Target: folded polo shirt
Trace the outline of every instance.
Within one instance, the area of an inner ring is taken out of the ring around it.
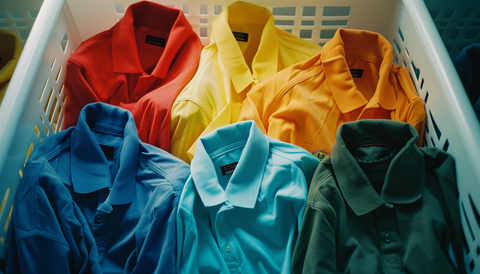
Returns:
[[[319,162],[315,157],[299,147],[267,137],[259,130],[253,121],[245,121],[222,127],[200,138],[191,165],[192,174],[186,184],[181,197],[177,218],[178,255],[177,268],[179,273],[291,273],[291,257],[296,240],[306,201],[308,185]]]
[[[391,120],[373,119],[345,123],[339,127],[335,144],[332,149],[332,156],[323,160],[316,171],[309,190],[307,204],[292,262],[294,273],[410,273],[414,274],[439,273],[465,273],[462,242],[460,213],[456,196],[456,186],[455,165],[453,157],[439,148],[416,147],[418,135],[410,124]],[[449,254],[450,246],[455,256],[456,266]]]
[[[480,120],[480,43],[476,43],[468,46],[463,49],[460,54],[452,59],[453,63],[458,74],[466,91],[471,104],[478,119]]]
[[[404,67],[394,65],[391,45],[380,34],[362,30],[339,29],[331,40],[323,47],[322,52],[303,62],[292,66],[278,73],[273,77],[257,85],[248,93],[240,114],[239,120],[254,120],[262,131],[271,137],[300,146],[321,159],[331,154],[331,148],[335,141],[335,135],[338,127],[345,122],[366,119],[389,119],[411,123],[420,135],[417,145],[421,145],[426,118],[424,104],[417,94],[408,72]]]
[[[220,127],[236,122],[241,108],[241,104],[251,87],[273,75],[282,69],[301,61],[305,60],[320,51],[321,47],[300,38],[275,27],[273,14],[266,8],[242,1],[237,1],[227,6],[213,21],[210,39],[210,44],[203,49],[198,70],[190,82],[179,95],[172,106],[171,119],[171,139],[170,152],[189,163],[194,154],[196,141],[198,137],[202,136]]]
[[[168,151],[170,136],[170,109],[178,94],[189,81],[197,69],[202,47],[200,40],[181,11],[152,2],[143,1],[130,5],[122,19],[110,29],[85,40],[68,59],[65,83],[66,100],[64,129],[76,124],[81,109],[88,103],[103,102],[122,107],[132,112],[136,122],[139,136],[142,141],[159,147]]]
[[[7,273],[174,273],[176,256],[176,213],[181,192],[190,172],[189,166],[179,159],[158,148],[141,142],[138,137],[133,117],[129,111],[103,103],[94,103],[86,106],[81,112],[77,125],[48,137],[35,148],[28,160],[17,194],[12,217],[14,234],[9,245],[9,259]]]
[[[17,37],[15,34],[6,30],[0,29],[0,105],[3,100],[9,82],[12,76],[22,51],[21,46]]]

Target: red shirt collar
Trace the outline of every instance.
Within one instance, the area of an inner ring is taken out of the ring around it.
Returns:
[[[150,2],[142,1],[129,6],[124,16],[114,27],[112,41],[112,49],[113,71],[120,73],[144,73],[138,54],[134,30],[134,26],[141,26],[170,31],[170,34],[166,42],[165,49],[157,64],[150,75],[160,78],[165,78],[172,63],[178,52],[187,39],[192,35],[196,35],[181,10],[176,9]]]

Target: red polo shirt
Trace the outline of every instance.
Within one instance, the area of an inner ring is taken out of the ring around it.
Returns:
[[[87,103],[102,102],[122,107],[133,112],[140,139],[145,142],[169,151],[170,129],[170,109],[178,94],[193,76],[197,68],[202,47],[201,41],[181,11],[151,2],[143,1],[129,6],[123,18],[109,30],[100,33],[83,42],[68,59],[65,83],[66,100],[64,128],[76,125],[80,111]]]

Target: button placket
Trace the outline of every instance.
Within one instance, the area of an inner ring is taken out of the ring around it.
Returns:
[[[110,214],[97,210],[97,212],[95,216],[94,217],[94,222],[92,230],[93,237],[94,236],[98,251],[100,258],[102,258],[104,254],[106,242],[107,242],[108,215]]]
[[[105,248],[107,241],[109,222],[110,215],[113,209],[109,202],[108,195],[105,202],[99,206],[94,217],[93,222],[92,233],[95,239],[95,240],[100,258],[102,258],[104,255]]]
[[[396,214],[394,205],[389,207],[390,203],[384,205],[375,210],[375,215],[378,233],[378,238],[380,246],[380,250],[384,259],[385,264],[390,268],[402,268],[402,260],[400,254],[400,245],[399,239],[398,232],[396,228],[398,227],[397,222],[395,215]]]

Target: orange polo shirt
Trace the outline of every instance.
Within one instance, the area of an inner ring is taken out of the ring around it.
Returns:
[[[331,40],[323,46],[322,52],[303,62],[295,64],[256,86],[248,93],[241,110],[239,121],[252,119],[269,136],[302,147],[321,159],[331,154],[331,149],[334,143],[337,129],[342,123],[364,119],[388,119],[411,123],[420,136],[416,145],[421,145],[426,119],[424,103],[418,96],[406,68],[393,64],[392,48],[386,39],[379,34],[367,31],[339,29]]]
[[[203,47],[199,38],[185,17],[182,11],[151,2],[143,1],[129,6],[123,18],[109,30],[100,33],[84,41],[68,59],[65,83],[66,101],[64,128],[75,125],[81,110],[87,103],[102,102],[122,107],[131,111],[135,119],[139,137],[142,141],[156,146],[168,151],[170,144],[170,115],[171,107],[178,94],[194,75],[198,65],[201,51]]]

